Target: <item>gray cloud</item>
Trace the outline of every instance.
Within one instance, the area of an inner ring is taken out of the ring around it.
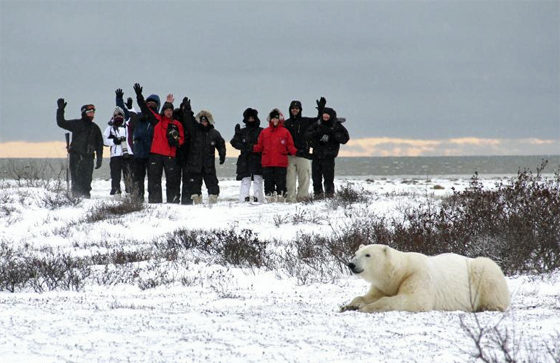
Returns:
[[[123,88],[128,96],[133,96],[132,84],[140,82],[147,93],[175,93],[177,105],[185,94],[191,98],[195,109],[207,108],[215,114],[218,128],[228,139],[246,107],[256,107],[263,115],[275,106],[285,110],[292,99],[301,99],[305,115],[314,115],[315,99],[325,96],[331,106],[348,119],[347,126],[352,137],[387,137],[433,139],[463,137],[560,139],[560,3],[556,1],[454,1],[450,2],[374,1],[278,1],[210,1],[204,2],[148,1],[0,1],[0,141],[45,141],[61,139],[61,131],[55,124],[56,99],[63,96],[68,100],[67,117],[78,117],[80,105],[92,102],[98,106],[96,121],[102,125],[110,118],[116,88]]]

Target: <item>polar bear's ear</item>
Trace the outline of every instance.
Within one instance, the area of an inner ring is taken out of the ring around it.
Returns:
[[[361,249],[365,247],[365,245],[361,244],[359,247],[359,249]]]

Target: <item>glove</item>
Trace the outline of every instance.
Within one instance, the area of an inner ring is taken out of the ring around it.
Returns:
[[[183,106],[185,110],[191,110],[191,102],[189,98],[188,97],[184,97],[182,103]]]
[[[329,139],[329,135],[327,134],[323,134],[322,138],[321,136],[320,142],[326,143],[326,141],[327,143]]]
[[[135,83],[133,87],[135,92],[137,96],[142,96],[142,89],[143,89],[140,85],[139,83]]]
[[[225,157],[222,158],[221,156],[219,162],[220,165],[224,164],[225,160]]]
[[[102,159],[98,157],[96,161],[96,165],[95,169],[97,169],[101,168],[102,164]]]
[[[62,110],[64,110],[67,104],[64,100],[64,98],[59,98],[57,101],[58,108]]]
[[[133,101],[131,97],[128,97],[126,102],[125,105],[128,110],[132,109]]]
[[[115,145],[120,145],[122,141],[120,138],[114,138],[113,141]]]
[[[236,124],[235,127],[235,133],[238,134],[241,130],[241,128],[239,124]]]
[[[316,109],[317,109],[319,113],[322,113],[323,109],[324,110],[326,103],[326,99],[323,97],[321,97],[320,100],[318,100],[316,101],[317,105]]]
[[[122,99],[124,94],[123,90],[119,88],[119,90],[118,88],[115,92],[116,96],[118,99]]]

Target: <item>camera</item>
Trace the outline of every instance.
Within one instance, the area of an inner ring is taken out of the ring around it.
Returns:
[[[128,150],[127,142],[125,137],[122,137],[120,138],[121,142],[121,146],[123,157],[126,158],[130,157]]]

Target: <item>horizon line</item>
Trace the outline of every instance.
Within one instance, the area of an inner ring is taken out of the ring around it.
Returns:
[[[531,138],[503,139],[467,137],[440,139],[411,139],[384,137],[371,137],[367,138],[351,139],[347,144],[341,145],[339,157],[425,157],[448,156],[527,156],[548,155],[553,156],[560,155],[560,140]],[[0,143],[0,158],[41,158],[45,159],[54,158],[63,158],[67,157],[65,141],[34,142],[26,141],[9,141]],[[226,158],[236,158],[239,154],[239,150],[233,148],[226,139]],[[105,146],[104,151],[104,158],[109,158],[109,150]]]

